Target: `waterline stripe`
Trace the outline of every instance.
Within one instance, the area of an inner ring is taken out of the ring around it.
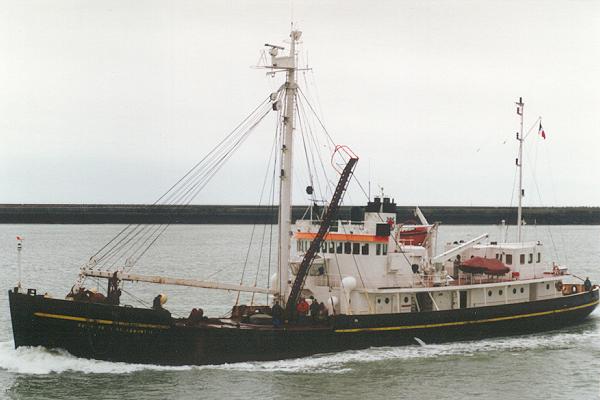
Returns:
[[[596,300],[596,301],[582,305],[568,308],[552,310],[540,312],[493,318],[469,321],[461,321],[441,323],[429,324],[413,325],[390,327],[364,328],[342,329],[335,330],[336,333],[349,333],[369,331],[388,331],[401,330],[418,329],[442,327],[463,325],[484,323],[517,319],[540,316],[571,311],[596,305],[600,302],[600,300]]]
[[[45,313],[39,312],[34,312],[34,316],[39,317],[65,320],[81,322],[90,323],[94,323],[106,325],[110,325],[130,327],[144,328],[167,329],[171,327],[167,325],[152,324],[140,323],[134,323],[117,321],[98,319],[93,319],[81,317],[72,316],[56,314]]]

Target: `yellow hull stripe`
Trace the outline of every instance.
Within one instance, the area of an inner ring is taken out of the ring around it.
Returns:
[[[98,319],[93,319],[81,317],[72,316],[56,314],[52,314],[39,312],[35,312],[33,316],[44,318],[48,318],[65,320],[95,324],[111,325],[129,327],[144,328],[167,329],[171,327],[168,325],[151,324],[141,323],[134,323],[117,321]]]
[[[593,302],[573,307],[546,311],[533,313],[508,316],[469,321],[461,321],[441,323],[430,324],[412,325],[389,327],[364,328],[344,329],[335,330],[336,333],[347,333],[371,331],[391,331],[402,330],[419,329],[443,327],[476,324],[510,320],[541,316],[566,312],[589,307],[596,305],[600,302],[600,299]]]

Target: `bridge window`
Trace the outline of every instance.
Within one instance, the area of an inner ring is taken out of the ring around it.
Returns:
[[[533,263],[533,253],[529,253],[528,258],[528,262],[529,264]]]
[[[327,253],[327,251],[328,247],[327,242],[323,241],[321,244],[321,250],[323,253]]]
[[[520,254],[520,263],[521,265],[525,264],[525,254]]]
[[[335,242],[331,241],[330,243],[329,241],[329,253],[335,253]]]
[[[353,243],[352,246],[352,254],[360,254],[360,243]]]
[[[344,245],[344,253],[347,254],[351,254],[351,243],[349,242],[345,242]]]
[[[343,252],[343,244],[342,242],[338,242],[337,244],[336,251],[337,254],[342,254]]]
[[[369,245],[370,244],[366,243],[362,245],[362,255],[368,255],[369,253]]]
[[[376,244],[376,255],[381,255],[381,244]]]
[[[383,255],[387,255],[387,250],[388,246],[389,245],[386,244],[382,245],[382,253]]]
[[[512,265],[512,254],[506,254],[506,264],[508,265]]]

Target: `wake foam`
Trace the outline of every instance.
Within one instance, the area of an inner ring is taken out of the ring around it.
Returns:
[[[15,350],[12,342],[0,342],[0,368],[12,372],[26,374],[45,374],[71,372],[78,372],[88,374],[127,374],[147,370],[163,371],[214,370],[227,370],[245,372],[324,373],[345,373],[351,371],[356,364],[399,360],[409,360],[459,356],[465,357],[496,352],[516,352],[532,350],[550,350],[576,347],[584,343],[600,343],[600,331],[589,330],[575,333],[553,333],[452,343],[419,345],[396,347],[384,347],[317,355],[309,357],[278,361],[260,362],[247,362],[219,365],[174,367],[110,362],[84,359],[75,357],[62,350],[49,350],[39,347],[23,347]]]
[[[297,359],[268,362],[254,362],[230,364],[219,366],[212,366],[208,368],[237,370],[250,372],[254,371],[302,373],[342,373],[351,371],[354,364],[399,360],[408,360],[458,356],[468,357],[483,353],[502,352],[517,352],[531,350],[572,348],[584,342],[598,343],[600,339],[600,332],[590,332],[579,333],[559,333],[530,336],[519,336],[476,341],[420,345],[396,347],[383,347],[329,354],[318,355],[310,357]]]
[[[14,343],[12,342],[0,342],[0,368],[11,372],[25,374],[45,374],[71,372],[78,372],[88,374],[125,374],[145,370],[183,370],[193,368],[191,367],[171,367],[150,365],[119,363],[78,358],[62,350],[50,350],[40,347],[20,347],[14,350]]]

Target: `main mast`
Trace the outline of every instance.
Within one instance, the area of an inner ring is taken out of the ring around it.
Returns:
[[[523,191],[523,185],[522,181],[523,175],[523,144],[524,140],[523,131],[523,116],[524,104],[521,96],[516,104],[518,105],[517,113],[520,117],[520,131],[517,135],[517,139],[519,142],[519,152],[517,162],[517,166],[519,170],[519,190],[518,199],[517,222],[517,238],[518,242],[522,242],[522,199],[524,194]]]
[[[296,78],[296,61],[295,46],[301,35],[300,31],[293,30],[290,35],[290,48],[289,57],[273,58],[273,62],[281,60],[287,69],[285,87],[285,105],[283,121],[284,132],[281,150],[280,193],[279,213],[278,220],[279,238],[277,295],[280,302],[285,303],[289,274],[289,267],[292,218],[291,214],[293,150],[293,134],[295,126],[295,102],[297,89]],[[275,66],[281,66],[278,62]]]

